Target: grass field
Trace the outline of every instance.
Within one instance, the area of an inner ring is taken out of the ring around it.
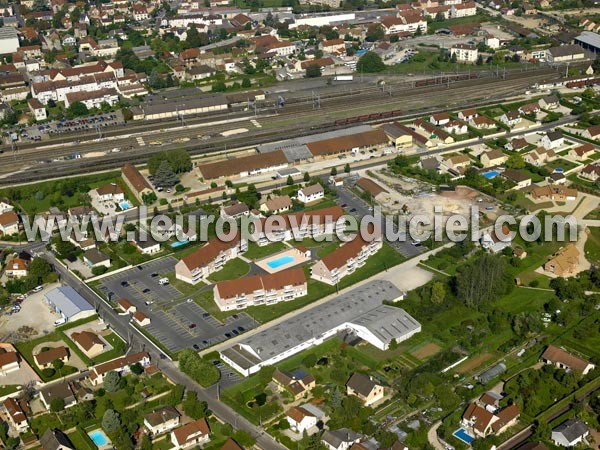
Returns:
[[[587,240],[584,248],[586,257],[591,264],[596,266],[600,265],[600,228],[596,227],[589,227],[590,233]]]
[[[266,257],[281,251],[287,248],[285,244],[281,242],[276,242],[269,244],[265,246],[260,246],[254,242],[249,242],[248,249],[243,256],[251,260],[258,260]]]
[[[235,279],[240,278],[248,274],[250,268],[249,264],[239,258],[234,259],[229,261],[224,265],[222,269],[212,274],[208,277],[210,281],[217,282],[227,280],[231,280]]]

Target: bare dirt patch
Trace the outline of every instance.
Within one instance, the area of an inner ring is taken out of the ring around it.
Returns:
[[[440,346],[434,343],[428,343],[412,352],[411,351],[411,355],[421,360],[424,360],[436,354],[441,350]]]
[[[467,360],[456,368],[455,371],[460,374],[465,374],[470,372],[479,367],[493,356],[491,353],[486,352],[472,359]]]

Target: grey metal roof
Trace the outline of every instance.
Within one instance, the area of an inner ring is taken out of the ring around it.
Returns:
[[[0,27],[0,39],[18,38],[17,32],[14,27]]]
[[[415,329],[420,325],[402,309],[394,307],[382,305],[384,300],[393,300],[401,295],[401,291],[388,281],[377,280],[363,285],[322,304],[266,329],[241,341],[239,345],[249,347],[264,361],[287,351],[303,343],[319,336],[345,323],[354,324],[365,327],[383,341],[389,343],[393,337],[397,339],[411,330]],[[256,364],[249,356],[248,352],[239,352],[239,346],[229,348],[223,352],[227,357],[236,352],[235,360],[245,360],[245,367],[250,367]]]
[[[354,431],[347,428],[342,428],[337,430],[326,430],[323,434],[321,440],[338,449],[342,443],[347,442],[353,442],[361,437]]]
[[[600,35],[597,33],[589,31],[583,31],[580,35],[575,38],[575,40],[596,48],[600,48]]]
[[[589,430],[587,425],[583,422],[579,420],[573,419],[569,419],[558,426],[552,431],[555,433],[559,433],[563,435],[569,442],[573,442],[578,438],[584,435]]]
[[[62,286],[48,291],[45,295],[46,301],[54,307],[68,318],[72,317],[77,314],[84,311],[94,311],[94,307],[91,305],[79,294],[70,286]]]
[[[494,366],[488,369],[482,373],[477,377],[478,381],[485,384],[507,370],[507,366],[503,363],[499,363]]]

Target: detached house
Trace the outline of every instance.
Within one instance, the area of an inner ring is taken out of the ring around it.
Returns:
[[[503,114],[499,119],[502,123],[510,127],[512,127],[520,123],[521,123],[522,119],[520,115],[519,111],[513,110],[515,111],[510,111]]]
[[[557,108],[560,105],[558,97],[555,95],[549,95],[539,100],[539,106],[543,109],[544,109],[548,110]]]
[[[586,129],[582,134],[582,136],[587,138],[589,139],[600,140],[600,125],[595,125]]]
[[[596,164],[589,164],[583,168],[579,174],[580,177],[588,180],[593,182],[597,181],[600,177],[600,165]]]
[[[595,368],[595,365],[590,362],[572,354],[558,347],[551,345],[549,345],[542,354],[541,359],[544,363],[554,365],[555,367],[569,371],[573,371],[586,375]]]
[[[184,449],[193,447],[196,448],[210,442],[210,431],[209,426],[205,418],[203,418],[187,424],[178,428],[171,432],[171,442],[175,449]]]
[[[358,443],[362,437],[359,434],[348,428],[342,428],[335,430],[326,430],[321,437],[321,442],[330,450],[347,450],[354,444]]]
[[[65,364],[68,362],[70,354],[68,349],[64,346],[59,346],[39,353],[34,355],[34,359],[37,365],[42,369],[52,367],[53,362],[58,360]]]
[[[458,118],[465,121],[469,121],[478,117],[479,117],[479,113],[478,115],[476,108],[472,108],[470,109],[466,109],[458,113]]]
[[[19,232],[19,218],[17,214],[13,211],[8,211],[0,214],[0,236],[8,236],[16,234]]]
[[[543,266],[545,271],[549,272],[561,277],[568,277],[574,275],[579,262],[580,253],[576,246],[572,242],[566,246],[558,250]]]
[[[89,358],[93,358],[104,352],[105,344],[103,340],[96,334],[92,332],[88,331],[84,331],[80,332],[73,332],[70,337],[80,350]]]
[[[29,272],[30,261],[23,259],[19,257],[15,257],[6,264],[5,273],[8,278],[22,278],[27,276]]]
[[[300,406],[289,408],[289,410],[286,413],[286,417],[289,424],[292,430],[298,433],[302,433],[313,427],[317,425],[317,417],[312,413],[306,409]]]
[[[577,419],[569,419],[552,430],[551,438],[555,445],[564,447],[573,448],[584,441],[584,440],[589,434],[589,428],[585,423]]]
[[[547,150],[541,147],[539,147],[523,155],[525,162],[533,165],[539,167],[544,165],[548,162],[554,161],[557,157],[557,156],[553,149]]]
[[[374,382],[372,378],[362,373],[355,372],[350,378],[346,384],[347,392],[348,395],[355,395],[363,402],[364,406],[370,406],[384,398],[384,387]]]
[[[9,397],[3,402],[3,406],[10,424],[18,433],[26,432],[29,428],[29,424],[27,418],[23,409],[19,403],[17,399]]]
[[[516,405],[511,405],[503,409],[496,413],[490,411],[486,408],[477,403],[473,402],[467,408],[463,414],[461,424],[476,437],[484,438],[492,434],[500,434],[508,428],[516,423],[520,413]]]
[[[596,149],[591,143],[587,143],[574,148],[569,151],[569,156],[575,160],[579,161],[583,161],[592,157],[596,151]]]
[[[291,393],[295,400],[297,400],[313,389],[316,385],[315,379],[312,375],[301,370],[297,370],[292,372],[282,371],[276,368],[272,376],[273,381],[278,387],[281,390],[285,390]]]
[[[267,200],[260,206],[260,210],[264,212],[278,214],[289,211],[292,206],[292,202],[288,194],[283,196],[276,196]]]
[[[145,415],[143,423],[146,428],[153,437],[167,432],[179,426],[180,424],[181,415],[175,407],[169,405],[156,410],[151,413]]]
[[[305,187],[299,190],[297,194],[297,200],[305,204],[317,201],[324,198],[325,194],[324,188],[318,183]]]
[[[477,116],[469,119],[469,125],[477,129],[492,129],[497,127],[496,122],[490,118],[486,116]]]
[[[463,154],[448,157],[444,160],[444,164],[450,169],[457,170],[455,171],[460,171],[468,167],[471,163],[469,157]]]
[[[564,138],[561,132],[553,131],[555,132],[549,132],[544,136],[542,138],[540,142],[543,147],[547,149],[555,149],[564,145]]]
[[[485,152],[480,155],[480,160],[484,167],[486,168],[490,167],[497,166],[504,164],[509,157],[500,150],[495,149],[488,152]]]

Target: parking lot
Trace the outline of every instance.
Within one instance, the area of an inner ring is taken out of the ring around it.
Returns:
[[[256,326],[254,319],[244,313],[235,314],[220,322],[202,308],[171,285],[159,285],[159,278],[173,271],[177,261],[173,256],[152,261],[135,267],[129,270],[103,278],[99,288],[110,300],[116,303],[120,298],[126,298],[151,319],[151,324],[145,327],[169,351],[176,352],[185,348],[200,350],[239,334]],[[198,289],[211,289],[207,285]]]
[[[92,130],[96,129],[100,130],[107,127],[113,127],[125,124],[121,111],[111,113],[92,115],[84,118],[67,120],[53,121],[38,125],[34,125],[12,129],[9,137],[14,141],[18,140],[26,143],[40,141],[49,136]]]

